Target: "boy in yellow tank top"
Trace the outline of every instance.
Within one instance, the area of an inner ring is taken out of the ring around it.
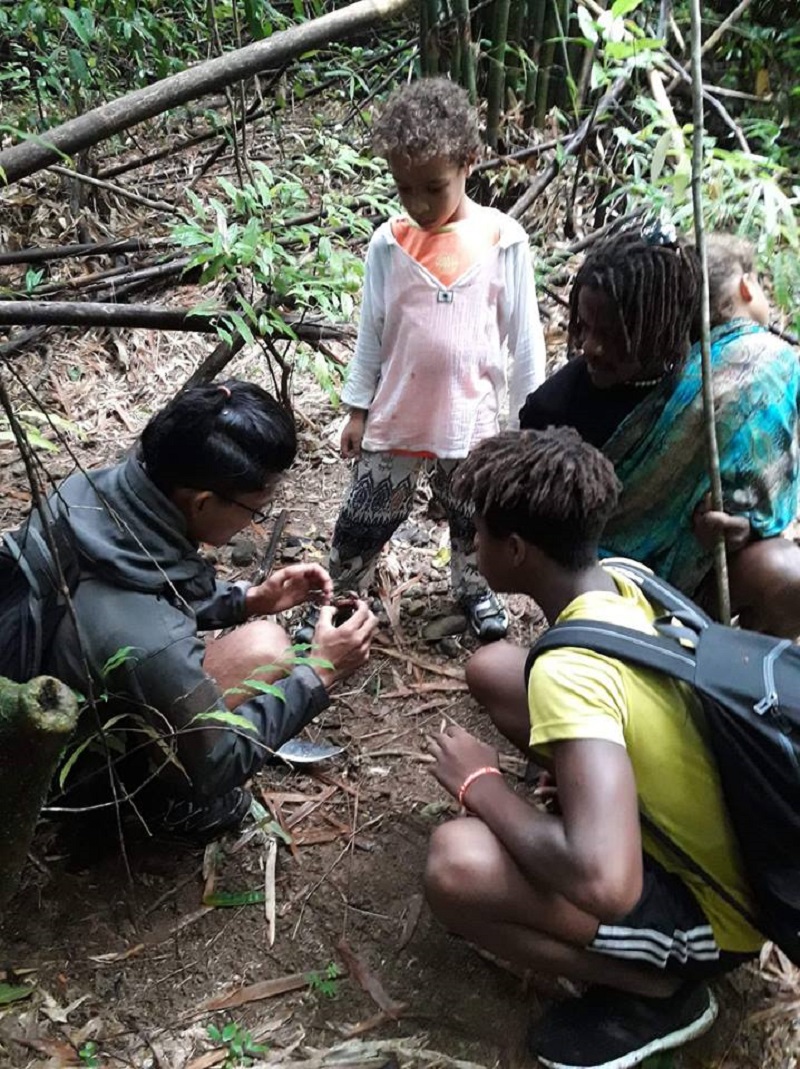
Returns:
[[[756,955],[764,937],[647,833],[640,824],[641,811],[752,916],[751,895],[728,818],[713,758],[697,726],[698,702],[690,688],[662,676],[583,649],[563,648],[545,652],[534,662],[526,695],[524,669],[528,651],[503,642],[480,650],[466,667],[469,687],[505,736],[548,767],[544,790],[554,804],[550,813],[534,807],[504,784],[495,750],[456,726],[430,741],[434,775],[477,819],[452,820],[433,833],[426,871],[426,891],[434,913],[451,929],[508,961],[591,984],[584,997],[551,1009],[530,1031],[530,1053],[553,1068],[627,1069],[657,1051],[677,1046],[708,1029],[716,1016],[716,1003],[705,981]],[[480,443],[460,468],[455,491],[474,506],[478,567],[495,590],[526,593],[537,601],[550,623],[576,618],[600,620],[651,633],[655,612],[636,586],[598,563],[597,546],[620,489],[611,462],[568,427],[506,433]]]

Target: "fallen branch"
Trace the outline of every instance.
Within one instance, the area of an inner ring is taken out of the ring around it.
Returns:
[[[553,139],[541,142],[513,152],[494,156],[475,165],[470,172],[472,175],[502,166],[521,161],[540,155],[544,152],[554,148],[568,140],[571,135],[565,134]]]
[[[40,263],[61,259],[84,257],[99,255],[113,255],[131,252],[141,252],[148,251],[162,243],[157,240],[133,239],[118,239],[106,242],[77,244],[61,246],[23,249],[10,252],[0,252],[0,266]]]
[[[89,111],[49,131],[44,135],[18,143],[0,152],[0,172],[10,184],[105,140],[130,127],[181,105],[274,67],[289,58],[363,31],[378,22],[400,13],[408,6],[410,0],[357,0],[353,4],[274,34],[270,37],[197,65]]]
[[[137,327],[188,332],[214,333],[218,322],[224,311],[202,314],[181,309],[155,305],[131,305],[89,302],[42,302],[21,300],[17,301],[0,301],[0,326],[19,325],[38,325],[126,327]]]
[[[188,262],[188,257],[174,253],[170,258],[159,263],[152,263],[137,267],[126,265],[69,279],[65,279],[37,287],[31,294],[36,299],[65,291],[92,290],[96,289],[109,290],[113,293],[128,291],[132,285],[165,278],[183,272]],[[102,284],[108,282],[107,286]]]
[[[727,31],[746,11],[751,6],[752,0],[741,0],[737,6],[719,25],[703,44],[700,50],[700,58],[713,49],[721,38]],[[678,83],[679,75],[676,76],[668,87],[668,91],[672,91]],[[686,73],[690,69],[692,62],[691,58],[683,64],[682,70]]]
[[[702,89],[702,97],[718,114],[734,135],[741,149],[749,154],[750,148],[742,130],[721,102],[716,97],[710,89],[704,85]],[[676,76],[668,87],[668,91],[682,82],[691,93],[692,79],[675,59],[667,54],[664,55],[670,68],[676,72]]]
[[[49,170],[63,177],[99,188],[135,203],[156,210],[173,214],[180,214],[176,206],[164,201],[157,201],[146,197],[120,186],[62,166],[52,165]]]
[[[626,74],[617,78],[610,89],[605,93],[591,113],[579,126],[566,143],[562,152],[553,157],[544,171],[534,180],[529,188],[510,209],[508,213],[512,218],[519,219],[527,212],[535,201],[559,173],[565,160],[574,155],[581,149],[595,125],[617,102],[629,84],[630,75]]]
[[[183,390],[210,381],[217,377],[245,345],[245,338],[237,330],[233,335],[231,342],[221,341],[194,371],[181,388]],[[335,324],[311,320],[306,317],[287,314],[282,317],[292,328],[298,340],[317,347],[325,338],[341,341],[356,334],[354,330],[349,324]],[[255,306],[258,315],[268,307],[267,301]]]
[[[48,331],[48,327],[36,327],[13,335],[5,342],[0,345],[0,362],[4,362],[33,346],[37,342],[43,339]]]
[[[405,685],[393,691],[384,692],[380,694],[380,700],[386,700],[412,697],[418,694],[441,692],[468,692],[468,686],[466,682],[453,681],[440,683],[422,683]]]
[[[327,1050],[320,1050],[308,1047],[303,1048],[304,1057],[290,1061],[285,1059],[279,1063],[282,1069],[356,1069],[379,1069],[391,1067],[403,1069],[485,1069],[485,1065],[454,1058],[441,1052],[422,1048],[422,1038],[410,1038],[375,1041],[350,1040]],[[254,1063],[253,1069],[274,1069],[275,1059],[272,1055],[269,1062]]]
[[[379,655],[412,664],[428,672],[460,681],[465,681],[465,673],[463,669],[451,668],[437,665],[408,653],[376,646],[374,652]]]

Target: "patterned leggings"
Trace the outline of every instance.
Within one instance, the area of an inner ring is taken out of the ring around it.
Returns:
[[[459,461],[451,459],[430,459],[363,451],[356,464],[350,489],[335,526],[329,564],[336,591],[350,589],[363,590],[382,547],[411,513],[414,492],[421,470],[429,471],[432,494],[443,506],[449,522],[451,545],[451,580],[454,593],[460,599],[486,594],[488,587],[478,571],[473,543],[475,531],[471,519],[461,503],[452,495],[451,482]]]

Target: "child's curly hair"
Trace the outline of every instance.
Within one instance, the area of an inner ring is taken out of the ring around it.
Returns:
[[[478,154],[481,146],[476,110],[470,103],[466,90],[445,78],[438,77],[422,79],[399,88],[390,97],[374,126],[373,147],[376,153],[384,157],[401,156],[407,161],[424,162],[438,156],[444,157],[460,167],[465,165]]]

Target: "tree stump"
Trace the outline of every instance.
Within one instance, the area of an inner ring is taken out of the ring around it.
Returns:
[[[75,695],[68,687],[54,678],[40,677],[24,684],[19,684],[0,677],[0,831],[0,909],[6,904],[15,890],[28,853],[37,820],[62,751],[78,720],[78,705]]]

